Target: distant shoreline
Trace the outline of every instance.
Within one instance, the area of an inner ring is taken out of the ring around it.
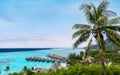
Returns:
[[[43,50],[49,50],[54,48],[0,48],[0,53],[7,52],[19,52],[26,51],[30,51]]]

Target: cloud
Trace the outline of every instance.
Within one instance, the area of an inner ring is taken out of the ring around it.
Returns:
[[[79,5],[86,0],[79,0],[81,1],[75,0],[69,0],[71,1],[64,0],[60,1],[56,0],[8,0],[4,3],[1,3],[0,1],[0,35],[4,37],[2,38],[0,38],[0,47],[72,47],[73,40],[71,40],[72,30],[72,25],[79,22],[79,21],[82,22],[86,23],[86,21],[84,21],[84,17],[81,13],[80,15],[79,6]],[[42,37],[33,37],[31,36],[36,36],[39,35]],[[8,36],[14,36],[16,36],[12,38]],[[8,37],[7,38],[3,35],[7,35]],[[19,36],[23,36],[24,37],[19,37]],[[87,0],[88,2],[90,1],[88,0]],[[29,36],[29,37],[26,36],[30,35]],[[28,38],[23,38],[26,37]]]
[[[56,38],[51,38],[50,40],[46,38],[47,39],[38,38],[32,37],[34,38],[16,38],[4,39],[0,40],[0,45],[1,49],[2,47],[7,48],[5,47],[9,48],[12,48],[17,47],[21,48],[25,47],[26,48],[31,47],[35,48],[36,47],[71,47],[71,41],[70,43],[71,40],[59,38],[54,39]]]

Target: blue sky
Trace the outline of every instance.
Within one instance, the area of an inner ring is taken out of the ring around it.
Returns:
[[[73,44],[74,40],[72,40],[72,35],[74,31],[73,29],[72,31],[72,26],[76,23],[87,23],[84,15],[80,10],[79,12],[79,7],[81,3],[91,3],[91,2],[96,5],[98,5],[98,3],[102,0],[0,0],[0,47],[72,47],[72,42]],[[119,5],[120,1],[118,0],[108,0],[110,1],[110,5],[109,7],[110,9],[115,11],[119,16],[120,14],[120,10]],[[86,43],[82,43],[84,44],[80,45],[81,47],[86,45]]]

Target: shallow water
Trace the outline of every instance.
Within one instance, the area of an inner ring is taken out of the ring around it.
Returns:
[[[16,72],[17,72],[21,71],[24,66],[26,66],[30,68],[33,67],[50,68],[49,67],[54,63],[48,62],[50,63],[46,62],[38,62],[26,61],[25,58],[28,57],[36,57],[34,56],[44,58],[48,58],[47,55],[48,54],[55,54],[60,55],[66,57],[71,53],[75,53],[79,54],[81,50],[82,51],[84,50],[82,49],[78,49],[74,50],[69,48],[65,48],[57,49],[57,48],[55,49],[42,50],[32,51],[17,52],[10,52],[0,53],[0,67],[1,73],[0,75],[6,75],[5,72],[6,74],[5,70],[6,66],[10,66],[10,68],[9,73]]]

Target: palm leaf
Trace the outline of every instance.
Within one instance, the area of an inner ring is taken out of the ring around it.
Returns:
[[[116,16],[118,15],[114,12],[110,10],[107,10],[103,11],[102,15],[103,14],[108,17],[115,16]]]
[[[88,33],[92,30],[88,28],[84,29],[82,29],[75,32],[72,37],[73,37],[73,39],[81,35],[81,34]]]
[[[91,28],[91,26],[90,25],[82,24],[76,24],[71,28],[74,29],[81,29],[86,28],[84,29]]]
[[[95,18],[93,14],[95,13],[91,12],[91,11],[93,7],[92,5],[87,4],[83,4],[80,6],[80,10],[84,10],[82,11],[84,12],[88,22],[91,23],[95,23]]]
[[[91,5],[93,9],[92,13],[93,12],[95,13],[95,17],[96,16],[98,15],[96,7],[92,4]],[[98,17],[96,17],[96,18],[97,18]]]
[[[80,10],[84,10],[82,11],[86,13],[90,12],[91,8],[91,5],[87,4],[81,4],[80,9]]]
[[[120,31],[120,26],[105,26],[105,28],[110,29],[116,31]]]
[[[77,48],[79,44],[80,44],[86,41],[90,36],[90,33],[92,32],[86,32],[82,34],[81,35],[76,41],[73,45],[73,48]]]
[[[105,29],[106,34],[109,40],[113,41],[112,42],[118,46],[120,46],[120,35],[116,32],[113,30],[109,29]]]
[[[114,24],[112,25],[120,23],[120,17],[118,17],[108,20],[108,24],[110,25]]]
[[[106,10],[108,5],[109,5],[109,2],[107,0],[103,0],[98,7],[98,13],[101,14],[102,14],[102,12]]]

